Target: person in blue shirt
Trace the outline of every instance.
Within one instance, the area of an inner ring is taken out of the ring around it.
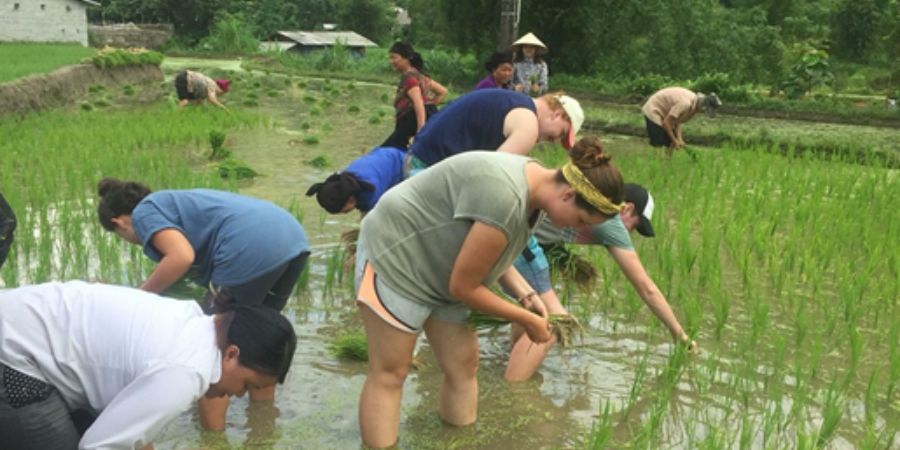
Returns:
[[[146,186],[137,182],[106,178],[98,183],[99,196],[98,213],[101,225],[128,242],[142,246],[145,254],[159,264],[139,288],[154,293],[161,293],[187,274],[197,283],[208,287],[207,304],[208,311],[214,312],[236,305],[261,305],[282,311],[305,265],[310,249],[306,234],[299,222],[287,211],[269,202],[223,191],[205,189],[152,191]],[[221,399],[201,399],[201,422],[207,429],[224,430],[228,398]],[[251,390],[251,400],[274,400],[274,386],[268,388]]]
[[[403,180],[403,162],[406,154],[403,150],[393,147],[376,147],[369,152],[354,160],[341,172],[330,175],[325,181],[313,184],[306,193],[307,196],[316,196],[316,200],[323,209],[332,214],[346,213],[356,209],[364,214],[371,210],[386,191]]]

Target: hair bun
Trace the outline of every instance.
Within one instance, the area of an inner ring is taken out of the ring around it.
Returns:
[[[592,135],[588,135],[579,140],[570,151],[570,156],[573,163],[581,169],[588,169],[608,164],[610,163],[612,156],[604,152],[602,142],[599,137]]]

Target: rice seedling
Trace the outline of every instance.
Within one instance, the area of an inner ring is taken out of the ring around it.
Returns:
[[[255,170],[248,166],[245,162],[232,158],[227,158],[217,166],[218,173],[221,178],[239,180],[254,178],[259,175]]]
[[[273,98],[281,96],[281,92],[280,92],[276,90],[270,90],[266,92],[266,95],[271,98]]]
[[[126,84],[123,88],[122,90],[122,94],[126,96],[132,96],[135,94],[135,90],[134,86],[130,84]]]
[[[380,116],[376,115],[371,115],[368,119],[368,123],[372,125],[376,125],[381,123],[382,120]]]
[[[360,109],[358,105],[352,104],[348,106],[347,111],[348,112],[353,114],[361,112],[360,111]]]
[[[91,103],[87,102],[83,102],[79,104],[81,110],[88,112],[93,111],[94,107]]]
[[[303,143],[309,145],[316,145],[320,142],[318,136],[310,134],[303,137]],[[327,161],[324,156],[320,156],[312,160],[310,160],[309,164],[318,167],[324,167],[318,164],[327,164]]]
[[[339,358],[357,361],[368,361],[368,347],[366,335],[360,332],[346,332],[336,337],[328,347],[334,355]]]
[[[230,156],[231,152],[223,146],[227,135],[221,130],[212,130],[209,134],[209,142],[211,150],[209,157],[210,160],[221,160]]]

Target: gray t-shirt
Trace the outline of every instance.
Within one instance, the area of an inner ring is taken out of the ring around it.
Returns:
[[[528,188],[524,166],[533,159],[522,156],[491,151],[471,151],[445,159],[424,172],[397,185],[386,193],[362,222],[360,240],[376,272],[388,286],[410,299],[439,306],[456,302],[449,294],[449,282],[453,266],[465,239],[475,220],[496,228],[506,235],[508,244],[484,281],[485,286],[494,283],[525,247],[531,233],[527,208]]]
[[[547,217],[540,222],[534,233],[539,242],[543,244],[549,244],[563,242],[579,244],[600,245],[621,248],[627,250],[633,250],[633,245],[627,230],[619,214],[597,225],[578,229],[572,228],[556,228]]]

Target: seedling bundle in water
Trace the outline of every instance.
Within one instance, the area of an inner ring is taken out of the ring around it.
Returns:
[[[339,336],[331,343],[329,347],[332,353],[337,357],[343,359],[347,359],[359,361],[368,361],[367,337],[363,334],[358,332],[349,332]]]
[[[584,329],[578,320],[573,316],[566,314],[550,314],[548,320],[550,324],[551,330],[560,346],[566,348],[572,345],[576,337],[580,340],[583,339]],[[469,314],[468,323],[473,329],[492,329],[511,323],[506,319],[474,311]]]

